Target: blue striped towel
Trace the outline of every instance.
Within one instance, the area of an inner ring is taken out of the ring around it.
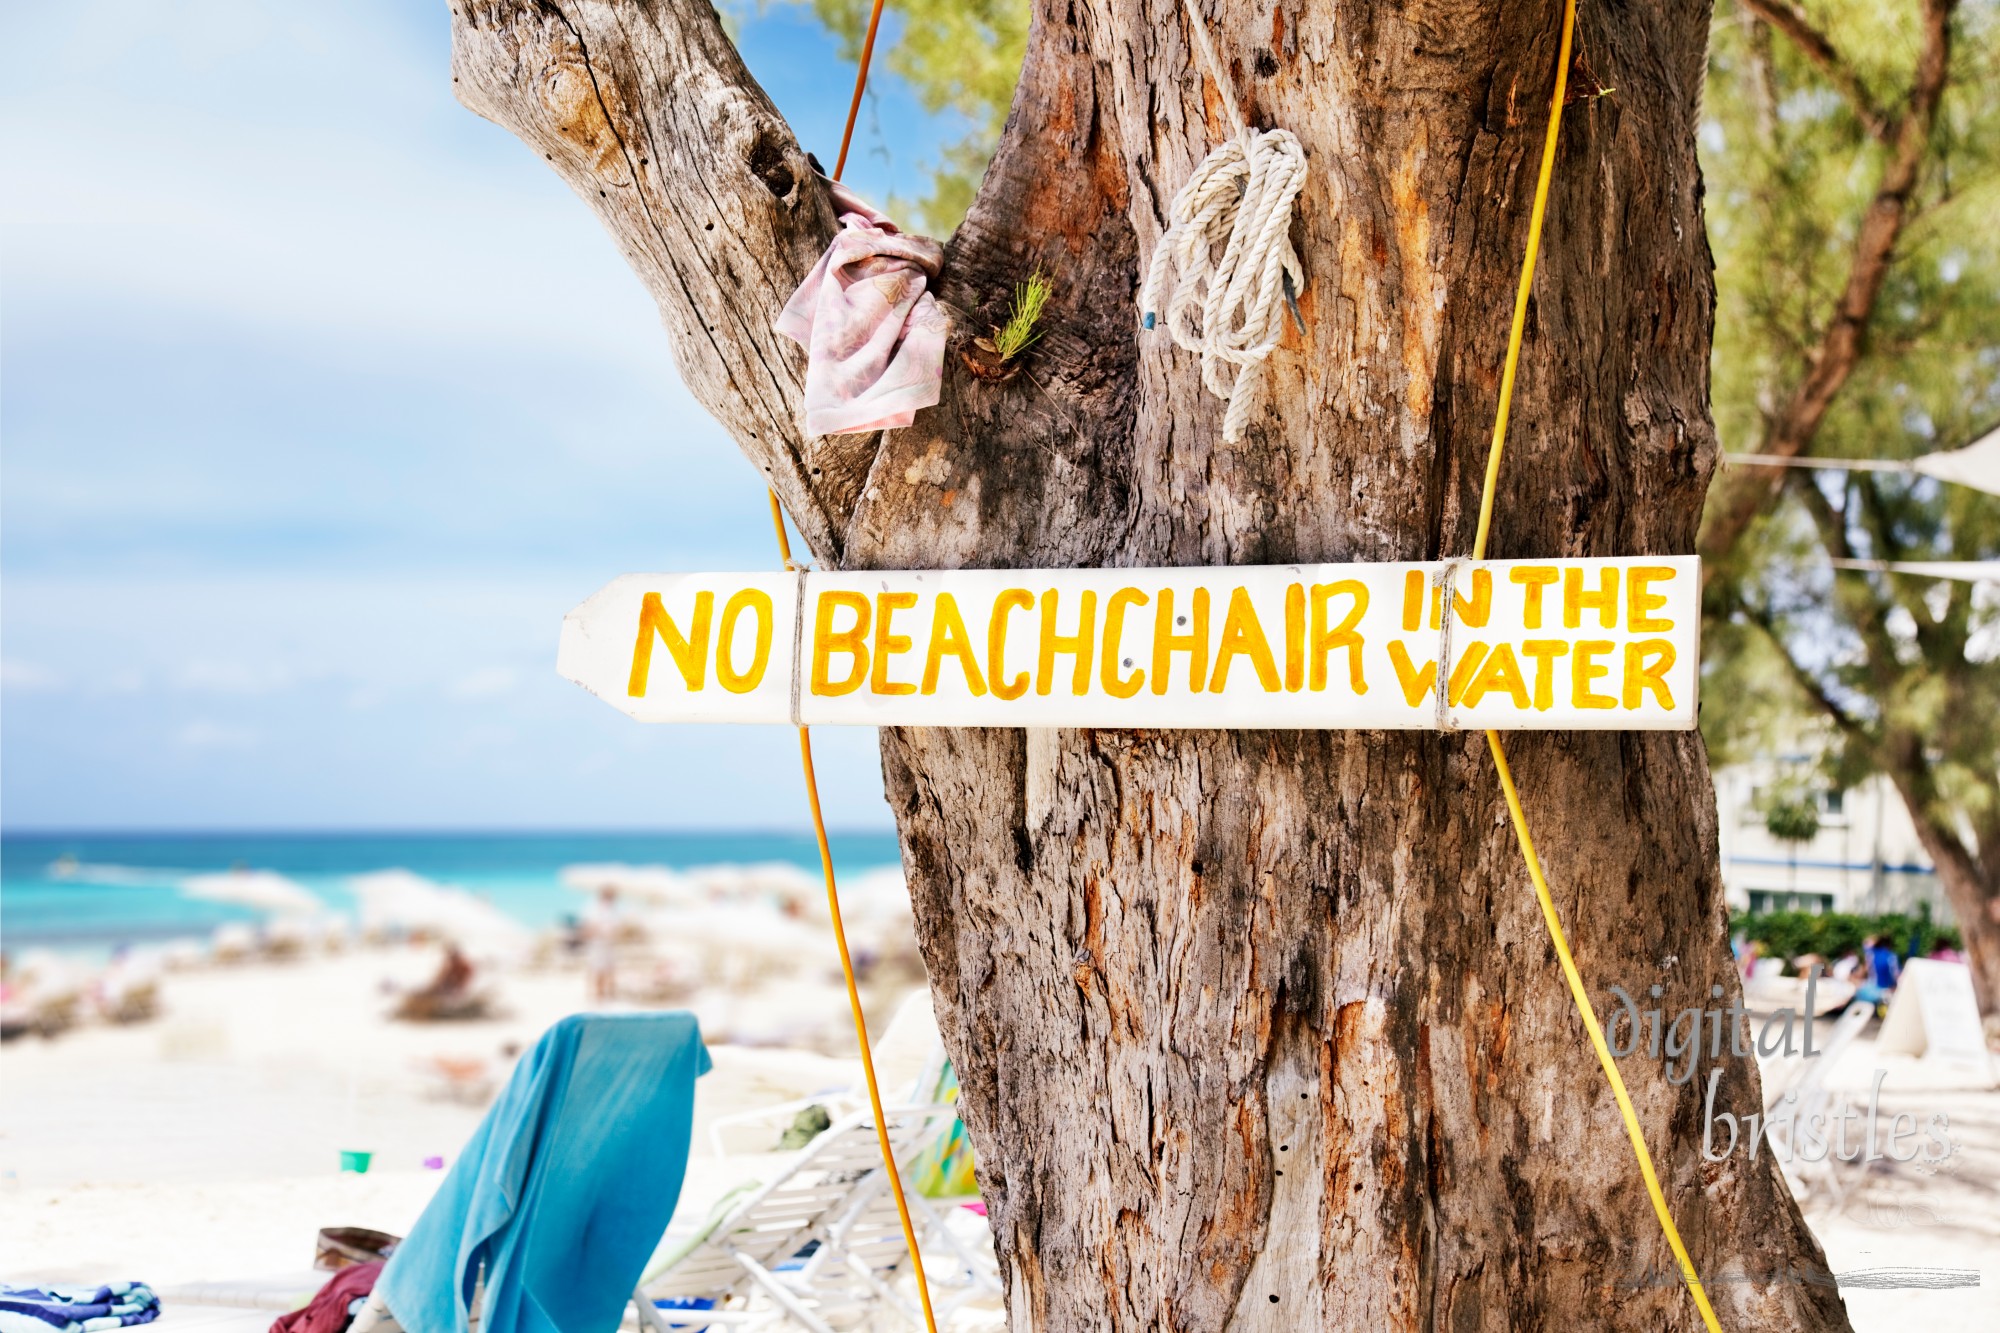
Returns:
[[[0,1285],[0,1333],[91,1333],[154,1321],[160,1313],[158,1297],[144,1283],[122,1282],[96,1287],[21,1287]]]

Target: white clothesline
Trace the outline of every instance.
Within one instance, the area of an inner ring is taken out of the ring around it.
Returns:
[[[1731,453],[1721,456],[1725,464],[1741,466],[1805,467],[1817,469],[1914,473],[2000,495],[2000,428],[1996,428],[1971,444],[1955,450],[1940,451],[1905,460],[1825,458]]]
[[[1936,561],[1890,561],[1844,558],[1833,558],[1828,562],[1836,569],[1894,573],[1922,577],[1970,582],[2000,582],[2000,560]]]

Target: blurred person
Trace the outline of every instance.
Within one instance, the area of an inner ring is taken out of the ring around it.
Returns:
[[[421,993],[440,999],[455,999],[469,992],[477,971],[455,941],[448,941],[437,973]]]
[[[396,1011],[396,1017],[407,1020],[424,1021],[478,1017],[485,1011],[485,999],[474,992],[476,968],[455,941],[446,940],[439,969],[425,986],[406,995]]]
[[[582,927],[586,953],[586,971],[590,998],[594,1002],[608,1002],[616,997],[616,970],[615,949],[620,923],[616,888],[607,885],[602,887],[584,917]]]
[[[1901,975],[1896,953],[1883,936],[1869,936],[1863,943],[1862,956],[1864,964],[1861,974],[1863,981],[1856,994],[1856,999],[1866,1003],[1883,1004],[1893,992]]]

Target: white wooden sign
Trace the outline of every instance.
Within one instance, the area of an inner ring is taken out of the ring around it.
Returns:
[[[992,570],[623,575],[566,616],[557,666],[561,674],[641,721],[1121,728],[1688,729],[1696,723],[1700,568],[1695,556],[1610,559],[1149,569]]]
[[[1969,968],[1963,963],[1914,957],[1904,965],[1877,1040],[1877,1053],[1905,1053],[1943,1064],[1962,1066],[1978,1088],[1995,1087],[1993,1064],[1986,1043]]]

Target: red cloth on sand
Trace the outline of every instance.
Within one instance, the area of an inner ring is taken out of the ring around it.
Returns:
[[[371,1293],[384,1265],[383,1260],[347,1267],[334,1274],[306,1306],[278,1318],[272,1326],[271,1333],[344,1333],[351,1321],[350,1306]]]

